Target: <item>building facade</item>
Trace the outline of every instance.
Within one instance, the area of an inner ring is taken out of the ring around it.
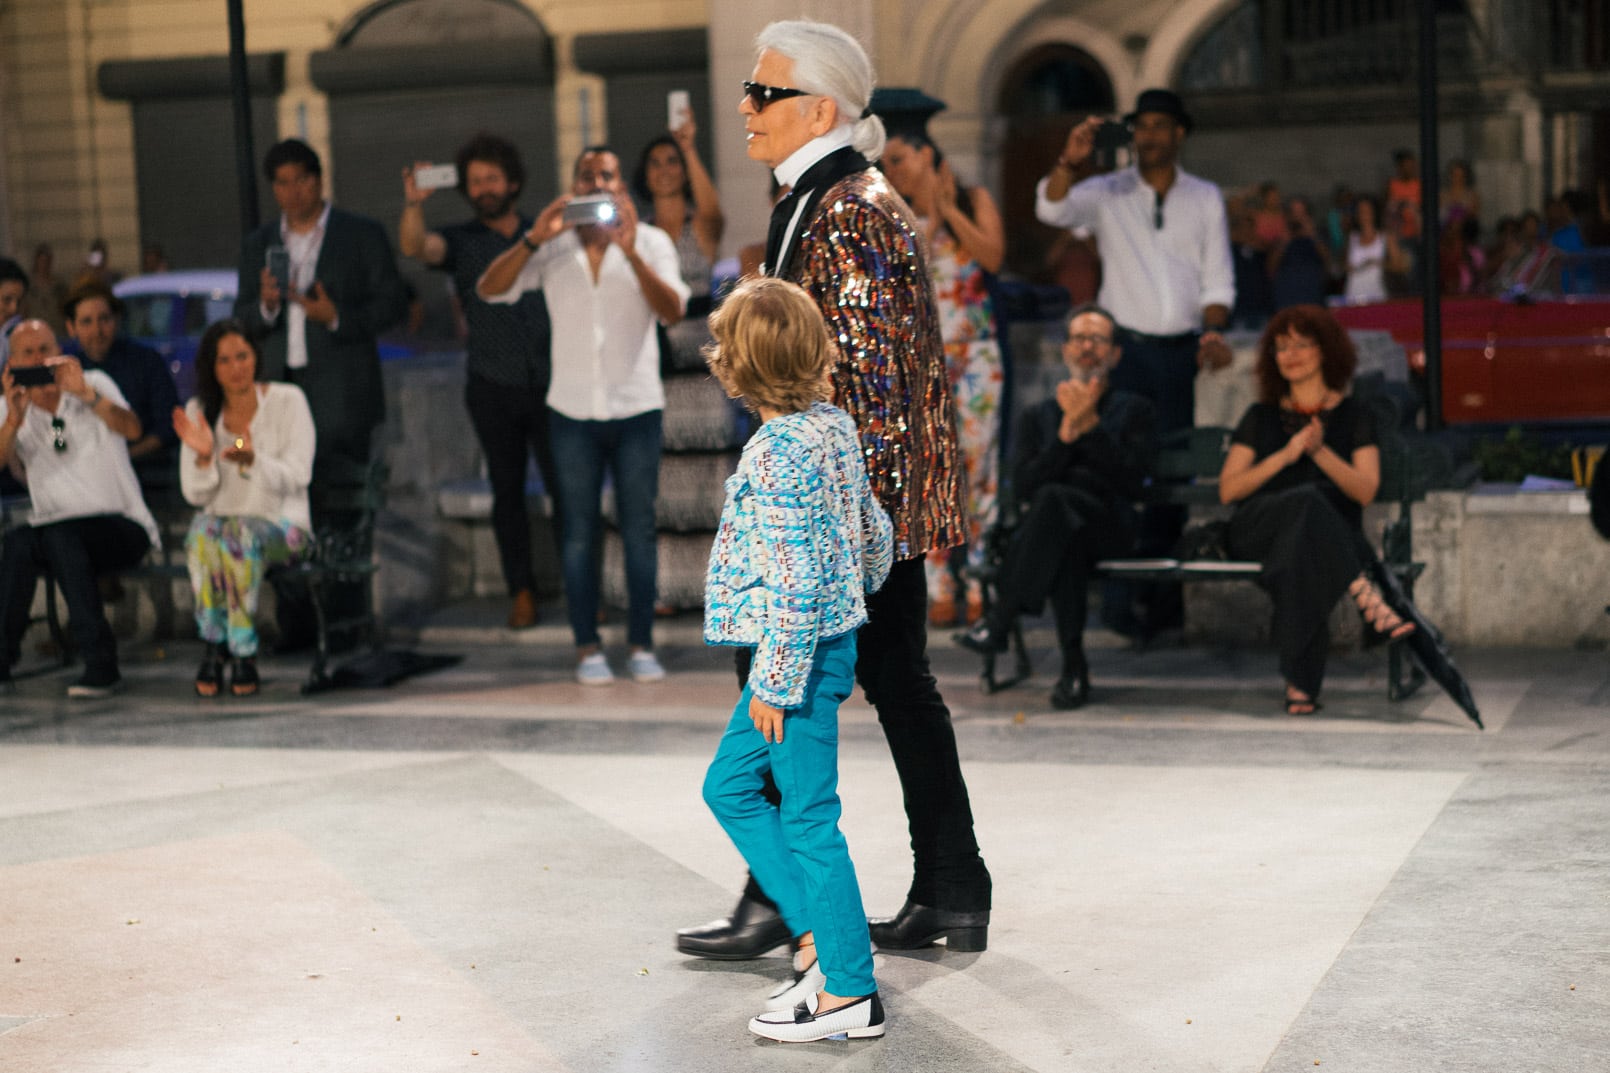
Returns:
[[[1016,245],[1034,246],[1029,197],[1073,120],[1091,111],[1124,111],[1147,85],[1179,88],[1198,116],[1186,166],[1230,189],[1274,178],[1287,190],[1325,199],[1335,183],[1376,190],[1384,183],[1394,148],[1418,146],[1414,65],[1416,0],[800,0],[378,0],[247,0],[245,7],[256,155],[278,136],[303,136],[324,155],[330,192],[341,204],[395,223],[402,167],[415,159],[446,159],[467,135],[484,128],[513,137],[528,159],[528,209],[564,187],[569,161],[584,144],[609,140],[630,166],[637,148],[663,126],[668,89],[692,93],[703,145],[727,205],[729,249],[763,236],[768,192],[764,171],[744,159],[737,86],[751,66],[753,34],[769,20],[804,13],[846,25],[869,45],[884,84],[919,86],[949,103],[931,128],[962,176],[990,185],[1004,203]],[[107,239],[113,267],[134,271],[142,243],[162,244],[174,266],[232,263],[240,229],[227,78],[227,16],[222,0],[2,0],[0,17],[0,249],[19,257],[43,241],[56,247],[59,272],[71,272],[94,237]],[[1488,219],[1538,206],[1548,193],[1610,174],[1610,0],[1437,0],[1442,94],[1441,155],[1474,163]],[[463,214],[462,203],[435,198],[432,224]]]

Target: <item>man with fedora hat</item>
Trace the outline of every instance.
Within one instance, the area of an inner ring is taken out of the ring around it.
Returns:
[[[1114,372],[1111,386],[1139,394],[1154,402],[1160,435],[1191,427],[1194,417],[1194,379],[1199,367],[1223,368],[1232,356],[1220,332],[1227,325],[1235,299],[1234,270],[1223,197],[1217,185],[1187,173],[1178,166],[1179,151],[1193,124],[1181,98],[1165,88],[1142,91],[1134,111],[1123,119],[1134,140],[1130,167],[1073,182],[1091,154],[1103,117],[1091,116],[1070,131],[1061,156],[1037,188],[1036,215],[1041,222],[1057,227],[1088,229],[1096,238],[1102,261],[1102,282],[1097,301],[1116,318],[1125,360]],[[1183,511],[1152,511],[1142,526],[1141,554],[1167,554],[1184,525]],[[1177,591],[1157,594],[1139,631],[1148,635],[1174,624],[1178,616]]]

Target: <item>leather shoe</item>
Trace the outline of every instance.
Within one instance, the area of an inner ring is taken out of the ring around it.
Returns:
[[[987,619],[981,619],[967,630],[955,632],[951,639],[958,645],[980,654],[992,654],[1004,652],[1008,649],[1009,641],[1006,630],[995,630]]]
[[[513,598],[507,621],[508,628],[515,630],[527,629],[536,625],[539,619],[539,614],[537,604],[531,591],[523,588]]]
[[[1050,701],[1053,707],[1060,710],[1074,710],[1080,708],[1089,700],[1090,686],[1088,664],[1081,651],[1064,657],[1063,671],[1052,691]]]
[[[742,896],[731,916],[702,926],[677,930],[676,947],[682,953],[715,960],[747,960],[757,958],[780,946],[790,943],[794,937],[775,908]]]
[[[868,920],[872,940],[879,949],[907,950],[922,948],[944,938],[948,949],[960,952],[977,952],[987,949],[989,910],[962,912],[919,905],[908,900],[895,917]]]

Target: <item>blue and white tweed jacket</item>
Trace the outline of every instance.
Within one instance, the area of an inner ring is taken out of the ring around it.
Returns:
[[[886,579],[893,560],[892,525],[872,493],[854,421],[843,411],[820,401],[807,410],[775,417],[764,423],[745,446],[737,470],[725,483],[726,500],[710,559],[705,590],[705,639],[708,644],[756,647],[749,680],[755,696],[781,710],[801,706],[817,642],[850,633],[866,622],[865,593],[876,591]]]

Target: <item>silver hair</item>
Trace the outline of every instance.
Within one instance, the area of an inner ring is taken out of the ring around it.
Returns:
[[[866,114],[875,82],[872,66],[863,48],[853,36],[835,25],[809,20],[775,21],[765,27],[756,38],[757,52],[771,50],[793,62],[796,87],[833,99],[837,106],[841,124],[852,123],[852,146],[870,161],[881,157],[886,138],[883,123],[877,116]]]

